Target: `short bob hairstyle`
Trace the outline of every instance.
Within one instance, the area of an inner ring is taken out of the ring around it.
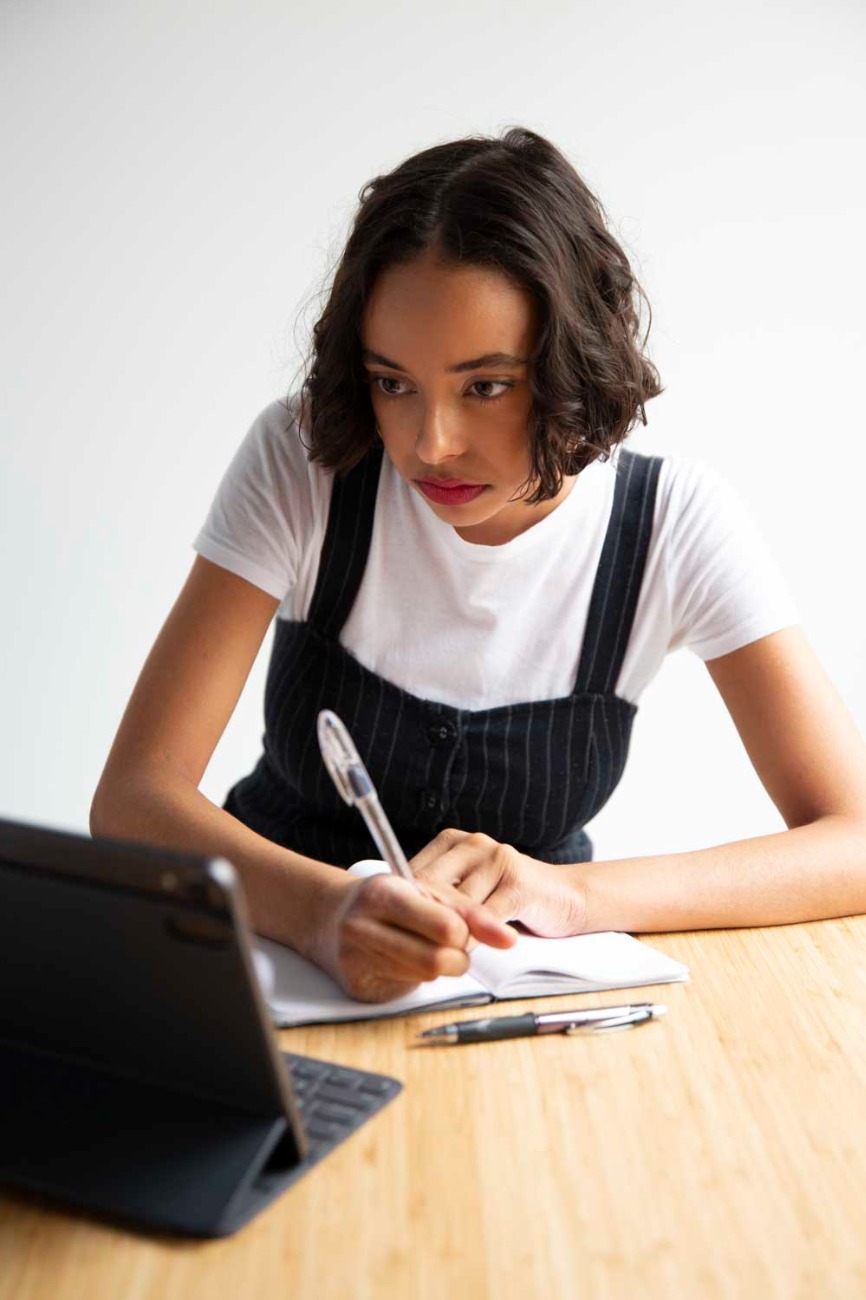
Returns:
[[[534,490],[525,500],[531,505],[556,496],[566,475],[575,475],[596,459],[606,460],[640,418],[646,424],[644,403],[664,391],[657,371],[635,341],[640,323],[633,296],[646,298],[621,247],[607,229],[603,207],[565,157],[547,139],[516,126],[497,137],[472,136],[428,148],[366,184],[321,317],[313,327],[313,346],[301,392],[301,422],[309,432],[309,458],[338,475],[348,472],[373,446],[381,446],[361,354],[361,326],[366,302],[378,274],[389,265],[408,263],[431,249],[445,261],[496,269],[533,293],[539,305],[539,326],[529,365],[531,470],[523,491]]]

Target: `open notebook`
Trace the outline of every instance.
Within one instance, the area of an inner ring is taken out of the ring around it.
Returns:
[[[688,967],[627,934],[605,931],[555,940],[520,934],[516,944],[508,950],[479,945],[471,953],[469,972],[459,977],[444,976],[419,985],[412,993],[386,1002],[372,1004],[351,999],[329,976],[293,950],[265,938],[254,936],[254,953],[259,979],[277,1027],[392,1017],[421,1010],[469,1007],[498,1001],[633,987],[688,980]],[[372,862],[366,870],[349,869],[355,874],[371,874]]]

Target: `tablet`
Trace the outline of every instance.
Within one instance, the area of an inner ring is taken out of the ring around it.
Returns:
[[[403,1086],[395,1079],[280,1051],[255,971],[246,906],[238,873],[228,862],[0,819],[0,1183],[139,1229],[205,1237],[233,1234],[393,1098]]]

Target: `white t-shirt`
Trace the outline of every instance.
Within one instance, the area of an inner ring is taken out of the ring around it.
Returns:
[[[435,513],[383,456],[369,557],[355,603],[339,640],[365,667],[416,696],[471,710],[564,696],[573,689],[593,584],[612,507],[617,452],[609,462],[595,462],[580,474],[569,494],[550,514],[507,543],[493,547],[467,542]],[[793,598],[756,525],[733,490],[717,472],[698,458],[670,455],[663,458],[645,575],[616,693],[636,704],[668,653],[686,645],[705,661],[800,621]],[[310,461],[297,428],[298,393],[290,398],[291,419],[282,398],[271,403],[256,417],[224,475],[193,548],[201,555],[280,599],[278,618],[305,620],[316,582],[333,480],[329,473]]]

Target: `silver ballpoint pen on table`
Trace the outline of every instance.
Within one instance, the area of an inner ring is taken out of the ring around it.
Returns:
[[[622,1006],[613,1006],[543,1014],[528,1013],[518,1016],[501,1016],[462,1022],[441,1026],[425,1031],[419,1036],[424,1042],[435,1045],[451,1045],[557,1033],[572,1034],[632,1027],[664,1015],[668,1008],[663,1004],[639,1003]]]
[[[356,806],[361,813],[382,857],[392,871],[418,887],[406,858],[379,801],[377,793],[369,775],[345,726],[336,714],[329,710],[322,710],[317,717],[317,730],[319,745],[325,765],[339,793],[347,804]]]

